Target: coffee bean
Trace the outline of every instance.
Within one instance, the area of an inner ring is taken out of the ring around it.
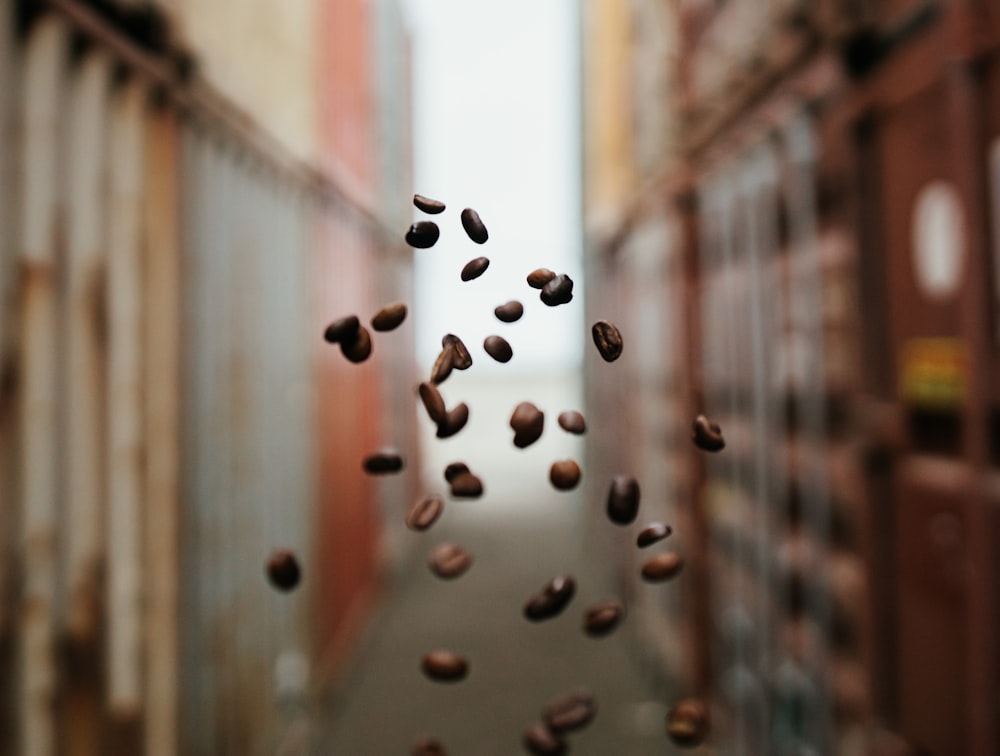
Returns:
[[[693,423],[692,430],[692,439],[697,447],[705,451],[712,452],[717,452],[722,450],[725,446],[725,442],[720,427],[716,424],[711,422],[703,415],[698,415]]]
[[[289,550],[278,550],[273,552],[266,565],[266,571],[270,581],[275,588],[282,591],[290,591],[298,585],[301,577],[301,570],[294,553]]]
[[[666,732],[676,745],[686,748],[694,748],[703,743],[709,732],[709,717],[707,707],[700,701],[693,699],[685,699],[676,703],[668,712],[666,716]]]
[[[571,278],[565,274],[561,274],[556,276],[543,286],[540,296],[542,302],[549,306],[556,306],[568,303],[573,299],[573,282]]]
[[[440,214],[446,209],[446,205],[438,200],[431,199],[416,193],[413,198],[413,203],[416,208],[428,214]]]
[[[439,424],[446,420],[447,411],[444,399],[437,388],[433,383],[425,382],[420,384],[418,390],[420,398],[430,418],[435,424]]]
[[[433,366],[430,379],[433,384],[441,384],[450,374],[454,366],[455,352],[453,348],[449,346],[443,348],[439,354]]]
[[[564,411],[558,417],[558,424],[567,432],[579,435],[585,433],[586,429],[586,422],[584,417],[579,411]]]
[[[478,257],[468,262],[463,268],[461,272],[461,280],[467,282],[475,279],[481,276],[487,269],[490,263],[489,259],[485,257]]]
[[[436,223],[429,221],[419,221],[411,225],[405,236],[405,240],[410,246],[420,249],[424,249],[432,247],[438,240],[440,235],[440,231]]]
[[[522,744],[527,751],[535,756],[563,756],[567,751],[567,745],[561,738],[556,735],[543,723],[535,723],[525,730],[522,737]]]
[[[443,499],[438,496],[429,496],[414,503],[407,514],[405,522],[408,528],[415,531],[424,531],[431,527],[443,512]]]
[[[641,577],[648,582],[662,582],[670,580],[682,571],[683,565],[683,560],[677,553],[667,552],[655,556],[646,561],[641,568]]]
[[[615,325],[605,320],[595,322],[592,328],[592,335],[594,343],[601,357],[607,362],[613,362],[619,358],[623,349],[623,343],[621,333]]]
[[[562,612],[574,596],[576,587],[574,579],[567,575],[561,575],[554,578],[537,594],[526,603],[523,610],[524,616],[528,619],[535,622],[541,621],[555,617]]]
[[[354,341],[358,332],[360,325],[358,317],[353,315],[343,317],[332,322],[324,331],[324,340],[330,343],[335,343],[343,341]]]
[[[340,347],[342,354],[351,362],[356,364],[364,361],[372,354],[372,342],[370,333],[364,326],[360,326],[352,341],[341,340]]]
[[[465,573],[472,564],[472,555],[458,544],[446,543],[438,546],[431,552],[427,563],[434,574],[444,579],[454,579]]]
[[[581,475],[581,471],[579,466],[574,460],[561,460],[553,463],[550,468],[550,480],[552,484],[556,489],[565,491],[575,488],[579,482]]]
[[[597,705],[594,696],[587,692],[579,691],[562,697],[549,704],[542,712],[543,721],[553,733],[559,735],[582,728],[591,722],[597,711]]]
[[[513,355],[511,346],[505,339],[497,335],[491,335],[486,338],[484,342],[484,350],[498,362],[503,363],[509,362]]]
[[[645,527],[637,536],[636,543],[639,548],[644,548],[660,541],[671,535],[672,531],[671,526],[660,522],[655,522]]]
[[[444,478],[449,484],[452,483],[457,476],[462,473],[469,473],[470,471],[469,467],[464,462],[454,462],[447,465],[444,471]]]
[[[542,434],[544,427],[544,413],[533,404],[529,402],[521,402],[516,407],[510,419],[510,426],[515,432],[514,445],[519,448],[525,448],[538,440]]]
[[[526,280],[529,286],[535,289],[542,289],[552,280],[557,276],[554,272],[545,268],[540,268],[529,273]]]
[[[470,472],[462,472],[457,475],[451,483],[451,495],[457,498],[478,498],[483,494],[484,488],[481,480],[475,475]]]
[[[425,675],[433,680],[441,682],[456,682],[465,678],[468,673],[468,663],[463,657],[450,651],[442,650],[437,650],[424,655],[422,662],[422,669]]]
[[[400,455],[392,450],[385,450],[371,455],[365,458],[363,462],[363,467],[364,471],[370,474],[387,474],[400,472],[404,467],[404,461]]]
[[[516,322],[522,317],[524,309],[522,303],[516,300],[511,300],[495,308],[494,312],[496,317],[501,321],[507,323]]]
[[[469,418],[469,407],[464,401],[446,413],[444,420],[438,424],[436,436],[441,439],[449,438],[457,433],[464,428]]]
[[[620,601],[613,599],[590,606],[585,610],[583,626],[584,633],[592,637],[603,637],[615,629],[624,616],[624,607]]]
[[[466,232],[471,240],[478,244],[484,244],[488,239],[488,232],[479,215],[476,211],[470,208],[465,208],[461,214],[461,222]]]
[[[612,480],[607,499],[606,511],[610,520],[619,525],[627,525],[633,522],[638,514],[640,494],[639,486],[635,479],[624,475],[615,475]]]
[[[411,750],[411,756],[447,756],[447,752],[439,741],[429,738],[420,738],[414,744]]]
[[[372,317],[371,322],[372,328],[378,332],[384,332],[391,331],[398,327],[405,320],[408,311],[406,305],[402,303],[396,303],[387,306],[382,309]]]
[[[451,348],[453,351],[453,365],[455,369],[462,370],[468,369],[473,363],[471,355],[462,340],[457,336],[453,334],[446,334],[442,339],[442,348]]]

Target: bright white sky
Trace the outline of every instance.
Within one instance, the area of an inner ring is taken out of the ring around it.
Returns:
[[[413,46],[414,189],[418,193],[447,203],[447,210],[439,216],[427,216],[414,209],[414,219],[433,219],[441,228],[441,240],[430,250],[415,250],[417,355],[422,368],[430,369],[444,333],[454,332],[466,342],[478,366],[510,371],[570,367],[580,364],[583,340],[582,264],[580,256],[578,13],[574,0],[408,0]],[[577,285],[573,303],[551,309],[540,302],[537,291],[528,287],[524,277],[538,266],[569,274]],[[460,211],[467,206],[479,211],[491,238],[481,247],[469,240],[461,226]],[[492,332],[506,337],[513,347],[514,359],[506,365],[495,364],[482,350],[483,339]],[[525,305],[525,316],[515,324],[500,323],[493,314],[494,306],[515,298]],[[466,262],[481,255],[490,258],[490,268],[476,281],[462,283],[459,273]]]

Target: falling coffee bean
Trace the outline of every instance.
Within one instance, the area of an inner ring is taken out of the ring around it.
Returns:
[[[526,279],[529,286],[535,289],[542,289],[557,276],[554,272],[545,268],[540,268],[529,273]]]
[[[615,475],[612,480],[607,499],[606,512],[611,521],[619,525],[627,525],[633,522],[636,518],[639,508],[640,492],[638,483],[634,478],[623,475]]]
[[[266,571],[270,581],[274,587],[282,591],[290,591],[298,585],[301,577],[301,570],[294,553],[288,550],[276,550],[267,561]]]
[[[596,700],[592,694],[584,691],[580,691],[562,697],[549,704],[542,712],[543,721],[553,733],[560,735],[583,727],[590,723],[596,714],[597,710]]]
[[[522,744],[527,751],[534,756],[563,756],[567,751],[566,743],[543,723],[539,722],[532,725],[524,731],[522,738]]]
[[[445,417],[438,425],[436,436],[441,439],[448,438],[456,434],[465,427],[469,418],[469,407],[464,401],[446,413]]]
[[[700,701],[693,699],[685,699],[676,703],[668,712],[666,716],[666,732],[676,745],[686,748],[694,748],[703,743],[709,733],[709,719],[707,707]]]
[[[354,338],[350,341],[340,340],[340,347],[342,354],[351,362],[356,364],[364,361],[372,354],[372,342],[370,333],[365,327],[360,326]]]
[[[415,194],[413,198],[413,203],[416,208],[428,214],[436,215],[441,213],[446,209],[446,205],[440,201],[428,198],[419,194]]]
[[[522,317],[524,309],[522,303],[516,300],[511,300],[497,307],[494,311],[496,318],[503,322],[507,323],[516,322]]]
[[[447,411],[444,399],[437,388],[433,383],[424,382],[420,384],[418,390],[420,398],[431,420],[437,424],[444,422],[447,415]]]
[[[451,348],[453,352],[453,365],[455,369],[462,370],[468,369],[473,363],[471,355],[462,340],[457,336],[453,334],[446,334],[442,339],[442,348]]]
[[[561,274],[556,276],[543,287],[540,296],[542,302],[551,307],[569,303],[573,298],[573,288],[574,284],[571,278],[565,274]]]
[[[637,536],[636,543],[639,548],[644,548],[654,544],[666,538],[672,534],[672,527],[662,522],[655,522],[645,527]]]
[[[585,433],[586,429],[586,422],[584,417],[579,411],[564,411],[558,417],[558,424],[566,431],[570,433],[579,435]]]
[[[438,546],[432,551],[428,559],[428,564],[432,572],[439,577],[445,579],[454,579],[465,573],[472,564],[472,555],[458,544],[446,543]]]
[[[641,577],[648,582],[662,582],[670,580],[682,571],[683,565],[683,560],[677,553],[667,552],[655,556],[646,561],[641,568]]]
[[[517,448],[525,448],[539,439],[543,432],[544,426],[544,413],[533,404],[529,402],[521,402],[516,407],[510,419],[510,427],[515,431],[514,444]]]
[[[554,578],[537,594],[526,603],[523,610],[524,616],[531,621],[537,622],[553,618],[562,612],[574,596],[576,587],[574,579],[567,575],[561,575]]]
[[[420,249],[426,249],[432,247],[438,240],[440,235],[440,231],[436,223],[429,221],[419,221],[411,225],[405,236],[405,240],[410,246]]]
[[[429,496],[414,503],[407,514],[405,522],[408,528],[415,531],[424,531],[430,528],[437,520],[442,513],[444,504],[442,498],[438,496]]]
[[[584,632],[590,637],[602,637],[607,635],[615,629],[624,616],[624,607],[620,601],[613,599],[588,607],[585,611],[583,625]]]
[[[442,349],[433,365],[430,380],[433,384],[440,384],[449,376],[454,366],[455,352],[452,347],[448,346]]]
[[[484,350],[497,361],[501,363],[509,362],[513,355],[512,349],[509,343],[503,338],[497,335],[491,335],[486,338],[484,342]]]
[[[594,343],[601,357],[607,362],[613,362],[619,358],[623,349],[623,343],[621,333],[615,325],[605,320],[595,322],[592,328],[592,335]]]
[[[387,306],[382,309],[372,317],[371,322],[372,328],[378,332],[384,332],[391,331],[398,327],[405,320],[408,311],[406,305],[402,303],[396,303]]]
[[[550,468],[550,481],[556,489],[564,491],[570,490],[576,487],[579,482],[581,475],[581,471],[579,465],[573,460],[561,460],[553,463]]]
[[[425,675],[433,680],[441,682],[456,682],[465,678],[468,673],[468,663],[463,657],[450,651],[438,650],[429,653],[424,656],[422,662],[422,669]]]
[[[451,484],[451,495],[457,498],[478,498],[483,494],[484,488],[481,479],[470,472],[463,472],[456,475]]]
[[[355,340],[361,323],[356,315],[349,315],[341,318],[332,322],[324,331],[324,340],[330,343],[335,343],[343,341],[351,342]]]
[[[692,439],[697,447],[705,451],[712,452],[717,452],[722,450],[725,446],[725,442],[719,425],[711,422],[703,415],[698,415],[693,422]]]
[[[369,455],[363,462],[363,467],[364,471],[370,474],[388,474],[400,472],[404,466],[404,461],[400,455],[394,451],[388,450]]]
[[[489,259],[485,257],[478,257],[468,262],[463,268],[460,275],[462,281],[470,281],[478,278],[486,271],[490,263]]]
[[[488,239],[488,232],[479,215],[476,211],[470,208],[465,208],[461,214],[461,222],[463,227],[471,240],[478,244],[484,244]]]
[[[411,756],[447,756],[447,752],[439,741],[429,738],[420,738],[414,744],[411,750]]]
[[[457,476],[463,473],[469,473],[470,471],[469,467],[464,462],[452,462],[447,465],[444,471],[444,479],[451,485]]]

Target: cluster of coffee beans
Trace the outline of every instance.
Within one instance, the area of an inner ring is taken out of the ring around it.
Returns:
[[[464,401],[449,409],[438,388],[454,370],[467,370],[474,362],[468,348],[457,335],[446,334],[428,381],[419,384],[417,393],[440,438],[449,438],[464,429],[469,417],[469,406]],[[552,756],[568,752],[565,735],[590,723],[598,708],[593,694],[579,690],[552,702],[543,709],[541,719],[525,728],[521,743],[530,754]],[[570,575],[556,575],[527,600],[522,610],[525,619],[536,624],[558,616],[568,607],[576,593],[576,580]],[[670,708],[665,729],[677,745],[697,747],[708,734],[708,716],[704,704],[688,698]],[[327,342],[337,344],[350,362],[362,362],[372,354],[372,337],[356,315],[349,315],[332,322],[323,333]],[[640,506],[639,481],[627,475],[613,476],[607,496],[606,514],[611,523],[624,527],[636,521]],[[452,650],[439,649],[428,652],[419,665],[425,677],[436,682],[455,683],[467,678],[470,670],[468,659]],[[459,579],[472,565],[474,556],[458,543],[443,543],[432,550],[426,563],[434,575],[445,580]],[[582,631],[594,639],[611,634],[626,616],[625,604],[615,597],[584,608]],[[526,275],[527,285],[540,291],[540,301],[553,308],[573,301],[573,279],[541,267]],[[510,418],[514,446],[523,449],[537,442],[545,428],[544,412],[527,400],[517,405]],[[483,481],[462,462],[452,462],[443,473],[455,498],[477,498],[483,495]],[[405,517],[407,527],[420,533],[437,523],[444,509],[444,499],[431,494],[413,503]],[[285,549],[273,553],[266,570],[274,586],[289,591],[298,584],[301,572],[293,554]],[[620,329],[605,319],[592,325],[592,337],[598,353],[607,363],[619,359],[624,348]],[[676,576],[684,565],[678,553],[666,551],[646,559],[639,574],[647,582],[664,582]],[[404,470],[404,458],[394,449],[382,449],[363,458],[362,469],[370,475],[394,474]],[[700,414],[693,423],[693,442],[704,451],[716,452],[725,447],[720,428]],[[575,459],[553,461],[549,481],[559,491],[576,489],[583,473]],[[413,222],[404,239],[417,250],[433,247],[440,237],[440,227],[431,220]],[[391,331],[402,323],[408,311],[402,303],[385,306],[370,319],[374,332]],[[467,207],[461,214],[461,224],[472,242],[483,245],[490,236],[477,211]],[[635,541],[642,550],[662,541],[673,533],[669,525],[654,521],[643,528]],[[486,338],[483,350],[496,361],[506,364],[514,355],[510,343],[495,334]],[[558,424],[567,433],[582,434],[588,429],[583,414],[572,409],[558,415]],[[512,299],[493,310],[498,320],[507,323],[518,321],[525,311],[521,302]],[[412,746],[414,756],[442,756],[447,752],[438,740],[422,738]],[[491,261],[479,256],[462,267],[461,281],[472,281],[485,273]],[[445,212],[445,203],[415,194],[413,204],[424,213],[435,215]]]

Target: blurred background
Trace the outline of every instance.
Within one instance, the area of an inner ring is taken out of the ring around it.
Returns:
[[[600,703],[594,724],[569,738],[573,754],[677,753],[663,720],[675,701],[694,696],[710,710],[711,732],[695,754],[993,756],[1000,753],[1000,371],[1000,7],[988,0],[164,0],[0,0],[0,754],[407,754],[419,736],[437,737],[450,754],[522,753],[521,734],[555,696],[586,687]],[[475,365],[441,385],[448,406],[468,401],[471,421],[457,436],[441,441],[415,396],[449,331],[468,343]],[[406,302],[410,315],[397,331],[375,334],[372,358],[353,365],[321,337],[329,321],[354,313],[364,322],[387,303]],[[534,625],[521,616],[522,603],[560,572],[575,575],[579,593],[561,617]],[[404,244],[415,192],[447,202],[437,246],[417,251]],[[612,474],[635,475],[643,492],[639,520],[625,528],[608,522],[604,502]],[[419,659],[433,648],[452,648],[469,658],[470,678],[456,686],[424,679]],[[450,539],[474,554],[469,574],[447,583],[425,569],[429,549]],[[612,596],[626,603],[626,619],[607,639],[588,638],[580,628],[584,607]],[[512,447],[509,413],[526,399],[547,413],[543,439],[525,451]],[[524,280],[538,266],[571,275],[573,303],[548,309]],[[293,548],[304,569],[300,587],[281,594],[268,585],[264,564],[274,549]],[[484,479],[485,496],[469,502],[447,496],[442,468],[460,459]],[[638,579],[648,554],[671,549],[685,559],[680,577],[655,586]],[[433,492],[446,498],[443,518],[424,534],[404,527],[409,505]],[[621,359],[605,364],[591,344],[590,323],[613,320],[625,336]],[[691,444],[691,420],[702,412],[723,427],[726,450],[709,456]],[[402,475],[366,477],[362,458],[389,446],[407,459]],[[584,479],[571,493],[551,488],[548,465],[566,457],[580,461]],[[675,528],[668,542],[640,552],[634,534],[655,519]],[[461,208],[478,209],[491,235],[481,248],[463,234]],[[515,359],[500,366],[480,347],[490,333],[509,339]],[[567,435],[554,419],[571,408],[586,414],[587,434]],[[491,311],[511,298],[526,304],[521,322],[502,324]],[[461,266],[481,254],[492,260],[483,278],[462,283]]]

